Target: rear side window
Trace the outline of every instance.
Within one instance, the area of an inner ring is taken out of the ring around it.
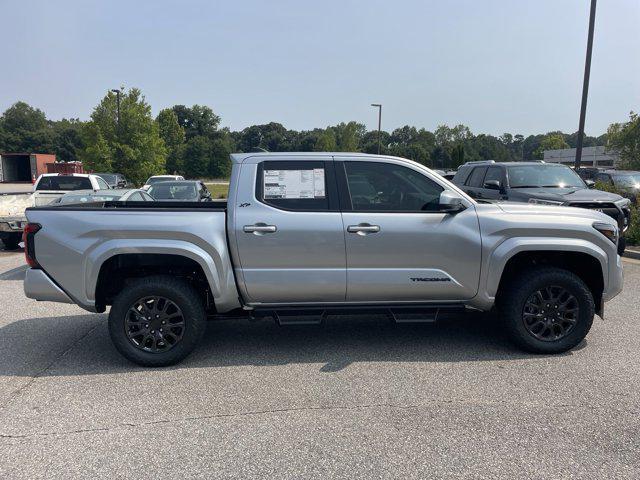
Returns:
[[[452,180],[453,183],[457,185],[464,185],[472,169],[468,166],[461,166],[455,175]]]
[[[484,177],[488,167],[475,167],[465,184],[471,187],[481,187],[483,182]]]
[[[266,161],[259,164],[256,187],[256,197],[260,202],[285,210],[308,211],[323,211],[336,209],[336,194],[330,191],[335,189],[335,182],[333,174],[333,163],[321,161]],[[332,188],[328,188],[330,184]]]
[[[61,176],[53,176],[49,177],[42,177],[36,188],[36,191],[41,190],[61,191],[64,190],[91,190],[92,188],[91,181],[85,177]]]

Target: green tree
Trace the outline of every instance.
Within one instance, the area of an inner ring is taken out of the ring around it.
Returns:
[[[173,109],[166,108],[160,111],[156,119],[159,129],[159,133],[164,142],[167,149],[166,171],[173,173],[184,173],[183,156],[183,146],[185,142],[185,132],[178,122],[178,118]]]
[[[188,140],[183,151],[184,161],[184,172],[187,177],[192,178],[200,178],[205,176],[209,173],[209,169],[212,153],[211,141],[207,138],[203,136],[195,136]]]
[[[630,112],[629,121],[624,123],[615,123],[610,125],[607,132],[607,148],[616,151],[620,156],[623,166],[628,169],[640,170],[640,116],[634,112]]]
[[[56,155],[57,160],[66,162],[78,160],[78,154],[84,147],[81,131],[84,123],[78,119],[61,119],[63,120],[50,122],[53,132],[53,151]]]
[[[44,113],[40,110],[32,107],[25,102],[19,101],[14,104],[5,111],[0,119],[0,150],[6,152],[51,152],[53,148],[53,133]]]
[[[334,131],[331,127],[327,127],[319,136],[314,148],[315,151],[328,152],[335,151],[337,147],[336,135]]]
[[[209,137],[214,136],[218,128],[221,118],[213,112],[211,108],[206,106],[196,105],[189,107],[182,105],[176,105],[171,108],[176,115],[179,125],[184,129],[186,140],[199,136]]]
[[[120,121],[118,125],[117,114],[116,95],[109,91],[91,114],[91,120],[83,127],[85,146],[81,152],[80,157],[90,169],[97,170],[99,165],[95,164],[97,158],[102,158],[109,151],[111,171],[122,173],[135,184],[141,184],[149,176],[165,173],[166,151],[164,142],[160,136],[158,123],[152,118],[150,107],[139,89],[133,88],[121,94]]]
[[[564,137],[564,135],[560,132],[550,132],[541,140],[539,145],[534,153],[534,157],[538,159],[542,159],[544,155],[543,151],[548,150],[563,149],[570,148]]]
[[[114,171],[113,164],[113,153],[110,146],[101,132],[100,128],[95,123],[89,123],[83,127],[81,134],[84,147],[79,153],[79,157],[83,163],[83,167],[88,171],[101,172],[110,172]]]
[[[353,121],[346,123],[342,122],[334,127],[334,130],[336,138],[336,144],[337,150],[344,152],[358,152],[360,148],[360,143],[366,131],[365,125]]]

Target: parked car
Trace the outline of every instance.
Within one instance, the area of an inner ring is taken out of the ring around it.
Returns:
[[[157,201],[171,201],[192,202],[211,201],[211,195],[205,185],[202,181],[193,181],[183,180],[181,181],[166,181],[155,183],[148,189],[148,193]]]
[[[26,223],[26,218],[24,214],[25,209],[32,206],[40,206],[47,205],[68,192],[79,190],[96,190],[109,189],[108,185],[103,179],[96,175],[86,174],[62,174],[54,173],[40,175],[33,186],[33,193],[24,193],[5,195],[0,195],[0,238],[3,242],[6,249],[12,250],[18,248],[22,235],[23,228]]]
[[[638,196],[640,193],[640,171],[607,170],[596,173],[594,180],[602,182],[614,187],[619,191],[624,192],[625,196],[631,200],[633,204],[637,203]]]
[[[607,168],[601,167],[581,167],[576,171],[572,165],[568,167],[572,169],[585,181],[590,180],[595,182],[595,178],[598,173],[602,171],[607,170]]]
[[[66,194],[53,201],[51,205],[92,203],[97,202],[120,201],[155,201],[146,191],[139,189],[112,189],[107,191],[106,190],[96,191],[91,190],[72,192]]]
[[[148,179],[142,187],[144,190],[148,190],[150,187],[152,185],[159,182],[170,181],[179,181],[184,180],[184,177],[179,175],[156,175],[158,176],[153,176]]]
[[[599,211],[615,219],[621,232],[625,232],[630,224],[630,201],[617,194],[591,189],[595,182],[582,180],[572,169],[564,165],[539,162],[512,162],[496,163],[492,161],[470,162],[460,167],[452,181],[472,197],[479,200],[524,202],[537,204],[578,207]],[[619,243],[619,253],[623,254],[626,244],[622,236]]]
[[[104,179],[110,187],[110,188],[117,189],[127,188],[130,184],[123,174],[115,173],[94,173]]]
[[[535,204],[479,203],[449,182],[418,163],[395,157],[345,153],[247,153],[231,155],[232,167],[229,202],[189,203],[149,202],[143,206],[121,202],[104,209],[34,207],[27,210],[29,223],[25,229],[26,257],[29,265],[23,285],[27,296],[36,300],[74,303],[91,312],[104,312],[110,304],[109,331],[116,348],[128,359],[144,366],[163,366],[178,362],[194,349],[204,331],[207,318],[273,317],[280,323],[319,323],[328,313],[381,311],[400,322],[435,321],[439,312],[470,308],[485,311],[499,307],[507,334],[521,349],[548,354],[563,352],[579,344],[590,329],[595,312],[603,316],[603,304],[621,292],[623,282],[622,265],[617,253],[618,225],[611,217],[593,210]]]

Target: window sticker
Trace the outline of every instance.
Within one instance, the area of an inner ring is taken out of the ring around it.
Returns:
[[[325,190],[324,169],[320,168],[307,170],[264,170],[264,199],[304,199],[325,198]]]

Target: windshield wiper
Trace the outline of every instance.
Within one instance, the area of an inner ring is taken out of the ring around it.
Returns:
[[[511,188],[540,188],[540,186],[538,185],[519,185],[515,186],[511,186]]]

